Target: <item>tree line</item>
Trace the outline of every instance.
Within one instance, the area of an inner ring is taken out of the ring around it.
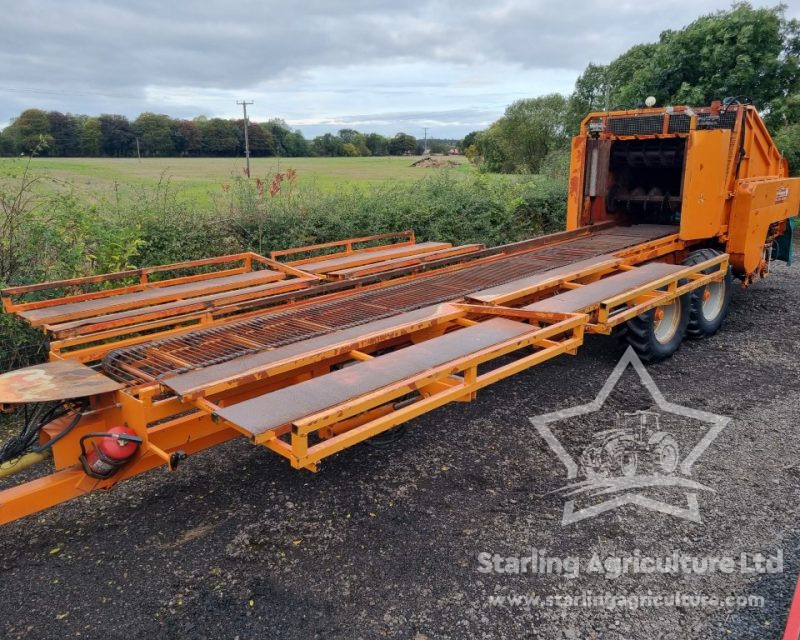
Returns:
[[[27,108],[0,133],[0,155],[9,156],[34,153],[54,157],[103,157],[240,156],[245,153],[244,120],[200,117],[191,120],[171,118],[167,115],[146,112],[131,121],[123,115],[105,114],[98,117]],[[390,138],[376,133],[363,134],[353,129],[341,129],[338,134],[328,133],[307,141],[300,130],[293,130],[280,118],[261,123],[248,122],[248,141],[251,155],[290,157],[315,156],[378,156],[422,153],[422,143],[413,136],[401,132]],[[444,140],[428,140],[428,148],[433,152],[446,153],[456,141]]]
[[[753,8],[749,3],[737,3],[730,9],[701,17],[682,29],[661,32],[658,42],[636,45],[606,65],[590,63],[577,80],[574,92],[568,96],[554,94],[515,102],[506,109],[504,115],[486,130],[469,134],[462,143],[468,155],[487,171],[537,173],[561,167],[570,138],[577,133],[581,120],[591,111],[643,108],[645,97],[653,95],[659,105],[680,105],[703,106],[730,96],[743,101],[747,99],[757,106],[795,173],[800,171],[800,22],[786,18],[783,4],[773,8]]]

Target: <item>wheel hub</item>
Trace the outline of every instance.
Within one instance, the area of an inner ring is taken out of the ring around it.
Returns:
[[[657,307],[654,316],[654,325],[653,329],[656,340],[661,344],[665,344],[671,341],[678,329],[680,322],[680,317],[681,307],[680,298],[676,298],[669,304]]]
[[[706,321],[713,321],[722,311],[724,305],[725,295],[725,281],[710,282],[705,288],[702,295],[702,299],[701,312]]]

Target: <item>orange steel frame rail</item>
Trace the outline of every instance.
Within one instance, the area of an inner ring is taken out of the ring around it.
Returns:
[[[11,313],[42,309],[62,304],[110,298],[116,295],[138,292],[189,283],[206,281],[219,277],[242,274],[253,270],[254,263],[261,263],[284,273],[304,277],[308,274],[292,267],[263,257],[252,252],[244,252],[238,254],[188,261],[166,265],[134,269],[113,273],[11,287],[2,290],[2,299],[4,311]],[[104,284],[127,279],[137,279],[138,283],[102,289],[94,292],[77,294],[25,303],[14,301],[14,297],[30,293],[57,290],[69,290],[85,285]],[[242,263],[232,268],[158,280],[153,280],[152,275],[184,270],[192,270],[204,267],[223,265],[233,263]]]
[[[299,254],[318,254],[307,257],[286,261],[285,264],[299,266],[323,260],[348,256],[360,251],[376,251],[392,247],[411,245],[415,244],[415,235],[413,230],[387,233],[303,246],[272,251],[269,257],[273,260]],[[357,246],[388,240],[397,240],[397,242],[380,244],[362,247]],[[329,253],[323,253],[328,249],[334,249]]]
[[[288,459],[292,467],[316,471],[322,459],[452,401],[471,401],[481,388],[559,355],[574,354],[581,345],[585,331],[607,333],[625,319],[726,275],[727,255],[681,270],[676,273],[577,313],[559,314],[526,311],[519,306],[632,269],[653,258],[669,259],[685,247],[673,234],[618,251],[613,265],[598,272],[573,274],[551,282],[549,286],[535,292],[524,291],[500,304],[479,304],[461,299],[439,305],[431,316],[312,350],[178,396],[169,389],[169,379],[90,397],[90,407],[75,429],[52,448],[55,473],[0,491],[0,523],[8,522],[91,491],[109,488],[120,481],[162,465],[173,471],[184,454],[189,455],[243,435]],[[497,316],[529,326],[522,334],[362,394],[256,436],[218,414],[227,407],[325,375],[348,364],[380,359],[385,352],[400,352],[412,345],[426,343],[435,351],[437,337],[477,325]],[[79,436],[119,424],[125,424],[144,440],[134,458],[115,475],[105,480],[90,479],[76,463]],[[377,288],[427,277],[424,272],[370,285]],[[43,438],[52,438],[64,428],[68,417],[46,426]],[[349,290],[313,298],[311,302],[348,296]],[[554,245],[573,239],[576,234],[556,234]],[[292,301],[278,308],[291,308],[308,303]],[[53,352],[53,359],[70,358],[70,354]],[[455,264],[443,269],[457,271],[465,265]],[[549,246],[544,238],[533,246]],[[225,326],[224,317],[215,326]],[[497,260],[492,255],[481,260]],[[112,341],[105,350],[116,347]]]

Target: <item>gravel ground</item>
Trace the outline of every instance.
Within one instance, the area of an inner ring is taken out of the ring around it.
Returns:
[[[647,369],[668,401],[733,418],[693,466],[700,523],[629,504],[573,524],[562,525],[566,469],[527,418],[593,400],[622,354],[608,338],[590,337],[577,357],[562,357],[488,388],[475,403],[451,405],[412,422],[404,438],[388,448],[355,447],[327,461],[320,474],[294,471],[276,455],[240,440],[190,458],[174,475],[158,470],[126,482],[109,493],[91,495],[0,529],[1,570],[0,629],[5,638],[395,638],[407,640],[481,638],[780,638],[800,562],[800,464],[794,454],[800,408],[796,385],[800,368],[800,281],[797,267],[778,266],[769,278],[746,291],[737,291],[723,331],[713,338],[685,343],[672,359]],[[732,572],[615,575],[591,570],[593,556],[668,556],[674,552],[696,557],[733,557],[737,564]],[[649,408],[653,403],[629,369],[596,417],[553,426],[566,451],[578,454],[592,433],[611,425],[615,410]],[[632,606],[566,606],[564,595],[607,594],[627,596],[678,592],[719,597],[757,595],[764,606]],[[480,571],[479,553],[528,556],[533,548],[562,561],[562,572],[515,574]],[[664,420],[687,451],[708,427],[696,420]],[[750,567],[757,552],[769,557],[781,551],[783,563],[772,573],[742,573],[738,564],[744,552]],[[495,604],[490,596],[561,596],[560,606]],[[649,498],[686,507],[685,487],[642,489]],[[589,505],[605,498],[579,495],[575,505]],[[577,574],[569,570],[573,556],[579,563]]]

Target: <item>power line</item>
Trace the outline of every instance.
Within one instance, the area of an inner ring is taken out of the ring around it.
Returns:
[[[236,101],[236,105],[242,105],[243,109],[244,133],[246,164],[246,174],[249,179],[250,177],[250,153],[249,146],[248,127],[247,106],[248,104],[253,105],[254,101]]]

